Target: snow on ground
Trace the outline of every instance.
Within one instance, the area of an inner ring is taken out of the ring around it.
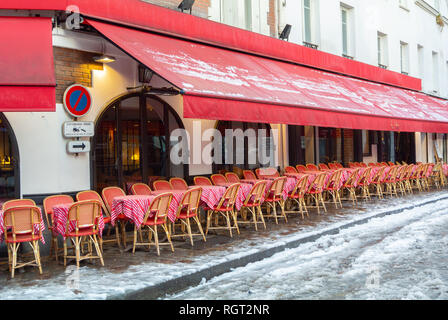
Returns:
[[[444,260],[443,251],[438,244],[448,243],[447,236],[441,234],[443,229],[448,230],[444,214],[448,207],[448,200],[441,200],[435,203],[394,215],[374,220],[366,224],[344,230],[340,234],[323,237],[314,242],[304,244],[293,250],[287,250],[270,258],[216,278],[198,287],[172,297],[178,299],[241,299],[350,298],[444,298],[447,293],[443,283],[448,283],[446,270],[438,265]],[[146,261],[122,271],[114,273],[105,268],[80,267],[78,273],[69,267],[65,273],[48,279],[29,281],[26,286],[15,284],[14,280],[7,280],[0,290],[0,299],[104,299],[156,284],[214,266],[221,263],[328,230],[358,220],[392,210],[389,203],[379,202],[370,209],[359,214],[341,215],[312,227],[307,227],[299,232],[288,235],[280,234],[281,230],[272,233],[269,238],[263,237],[243,241],[224,250],[218,250],[192,257],[192,262],[167,264]],[[396,200],[395,209],[434,200],[446,198],[446,193],[435,193]],[[381,277],[379,290],[365,290],[366,269],[377,266]],[[77,289],[70,281],[78,278]],[[403,293],[412,284],[414,289]]]
[[[382,218],[373,218],[367,223],[348,228],[335,235],[324,236],[313,242],[303,244],[296,248],[290,249],[263,260],[229,272],[175,295],[165,297],[169,299],[236,299],[240,300],[279,299],[448,299],[448,287],[448,200],[443,200]]]

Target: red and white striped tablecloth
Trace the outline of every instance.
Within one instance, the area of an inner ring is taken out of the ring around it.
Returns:
[[[73,203],[69,204],[63,204],[57,205],[53,207],[53,218],[54,228],[55,232],[61,235],[65,238],[67,221],[68,221],[68,216],[69,210]],[[98,235],[102,238],[102,233],[105,225],[101,209],[100,214],[98,222]],[[72,220],[69,224],[69,228],[68,232],[74,232],[76,228],[76,221]]]
[[[40,224],[36,224],[34,227],[34,231],[37,235],[38,234],[40,230],[42,233],[41,241],[44,245],[45,244],[45,240],[43,236],[43,232],[45,229],[45,224],[43,219],[42,218],[42,213],[40,208],[39,207],[39,211],[41,219],[41,220]],[[2,210],[0,210],[0,238],[3,242],[5,229],[4,222],[4,211]]]

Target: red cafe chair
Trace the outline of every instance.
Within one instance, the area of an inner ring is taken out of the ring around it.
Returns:
[[[77,267],[79,267],[80,261],[87,259],[100,259],[101,265],[104,266],[104,262],[98,240],[99,231],[98,224],[101,213],[101,203],[96,200],[86,200],[82,201],[76,202],[71,205],[68,214],[68,219],[65,232],[65,238],[71,240],[73,244],[74,255],[70,256],[68,254],[67,242],[64,240],[64,266],[66,266],[67,258],[75,258]],[[81,255],[82,242],[87,241],[88,245],[88,249],[86,255]],[[69,229],[70,222],[75,222],[75,230],[71,231]],[[94,246],[97,254],[93,255],[93,246]]]
[[[54,251],[56,261],[58,261],[58,254],[59,250],[58,245],[58,234],[54,228],[53,212],[53,208],[55,205],[66,204],[72,204],[74,201],[72,197],[68,195],[53,195],[46,197],[43,201],[43,207],[48,228],[51,232],[51,240],[49,257],[53,256],[52,255],[52,251]]]
[[[304,219],[304,212],[309,216],[305,200],[305,196],[307,189],[309,177],[309,175],[305,174],[298,180],[295,187],[293,191],[288,194],[288,199],[292,201],[296,202],[299,211],[285,211],[285,213],[295,213],[300,212],[302,216],[302,219]]]
[[[319,171],[319,169],[316,165],[312,164],[307,164],[306,166],[307,170],[312,171]]]
[[[14,278],[16,268],[17,269],[26,266],[37,266],[41,275],[42,273],[39,246],[38,242],[42,237],[41,229],[36,234],[35,225],[41,225],[41,216],[39,208],[37,206],[27,205],[22,205],[15,207],[9,207],[4,211],[3,220],[3,225],[6,232],[4,234],[4,240],[8,248],[8,260],[12,278]],[[16,260],[21,243],[29,242],[34,254],[34,260],[17,264]]]
[[[285,166],[285,173],[298,173],[296,169],[297,168],[295,168],[291,166],[287,166],[286,168]]]
[[[266,225],[263,216],[261,208],[262,202],[263,204],[263,199],[265,192],[267,181],[261,180],[253,185],[242,206],[241,211],[245,210],[249,211],[252,215],[252,220],[244,220],[239,222],[239,224],[254,224],[255,230],[258,231],[258,224],[261,222],[266,230]],[[260,221],[257,219],[260,218]]]
[[[225,176],[221,174],[214,174],[212,175],[211,176],[211,180],[214,185],[220,185],[227,184],[228,182]]]
[[[267,193],[267,197],[265,198],[265,202],[267,206],[268,213],[264,215],[264,218],[274,217],[277,225],[278,223],[278,218],[284,218],[287,223],[287,217],[284,210],[285,206],[285,200],[283,197],[283,192],[284,186],[287,180],[287,177],[279,177],[274,180],[269,189]],[[279,205],[281,209],[281,216],[277,215],[276,205]],[[269,214],[271,209],[273,210],[273,214]]]
[[[173,190],[173,188],[169,181],[163,180],[158,180],[153,182],[153,186],[154,190],[159,191],[166,191]]]
[[[305,173],[307,170],[307,168],[303,165],[296,165],[297,172],[300,173]]]
[[[193,236],[201,236],[206,243],[206,239],[198,216],[199,212],[199,205],[202,192],[202,188],[198,187],[187,190],[183,195],[178,207],[176,216],[178,221],[180,221],[184,231],[185,227],[187,232],[183,232],[182,234],[175,234],[175,224],[173,228],[173,233],[171,234],[171,238],[178,237],[183,237],[187,236],[190,238],[191,246],[193,246]],[[199,233],[193,234],[191,228],[191,223],[190,219],[193,219],[197,226]]]
[[[168,214],[173,195],[168,192],[157,195],[152,201],[145,215],[141,225],[138,229],[136,225],[134,227],[134,232],[133,253],[135,253],[136,246],[150,246],[154,244],[156,247],[157,255],[160,255],[160,245],[170,245],[172,252],[174,252],[174,248],[171,241],[171,237],[170,233],[168,229]],[[137,232],[142,230],[147,227],[149,232],[150,232],[149,241],[145,243],[142,238],[140,243],[137,240]],[[158,226],[161,226],[165,232],[168,242],[169,243],[159,243],[158,230]],[[151,241],[153,235],[154,237],[154,242]]]
[[[103,214],[103,218],[105,225],[109,225],[109,231],[110,233],[110,228],[112,228],[111,223],[111,218],[110,213],[101,197],[96,191],[92,190],[85,190],[87,191],[82,191],[77,193],[76,196],[76,200],[78,201],[93,200],[100,201]],[[116,242],[120,248],[120,242],[118,224],[115,224],[115,239],[110,239],[104,240],[101,236],[100,241],[101,250],[103,243],[113,242]]]
[[[320,170],[326,170],[330,169],[325,163],[321,163],[318,165],[319,169]]]
[[[243,173],[244,179],[251,180],[257,180],[257,177],[252,170],[243,170]]]
[[[169,181],[172,186],[175,190],[188,190],[188,185],[184,179],[176,177],[174,177],[169,180]]]
[[[206,231],[205,234],[207,235],[209,230],[215,230],[224,229],[229,231],[231,237],[233,238],[232,229],[236,229],[238,234],[240,233],[238,227],[237,216],[235,212],[234,207],[240,186],[241,184],[238,183],[228,186],[224,194],[217,205],[212,208],[205,208],[207,215]],[[215,226],[211,225],[213,215],[222,216],[226,219],[226,226],[221,226],[217,225],[218,219],[215,219]],[[231,217],[234,223],[231,227]]]
[[[126,194],[123,189],[120,188],[115,186],[110,186],[112,187],[107,187],[102,190],[102,198],[105,205],[110,214],[112,214],[112,207],[113,199],[116,197],[122,196],[126,196]],[[116,220],[116,224],[117,222],[120,224],[121,228],[121,234],[124,247],[126,247],[126,237],[125,226],[129,219],[122,213],[120,213]],[[116,231],[118,231],[118,227],[116,227]]]
[[[151,189],[147,184],[141,183],[134,183],[131,188],[131,193],[134,195],[151,195],[152,190]]]
[[[195,176],[197,177],[194,177],[194,184],[197,186],[211,186],[213,185],[210,179],[206,177],[199,176]]]
[[[236,173],[232,172],[228,172],[224,174],[226,175],[225,176],[228,182],[231,183],[240,183],[240,179]]]

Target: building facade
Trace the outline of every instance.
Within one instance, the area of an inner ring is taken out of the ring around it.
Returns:
[[[77,11],[30,5],[28,9],[6,5],[0,8],[1,16],[30,17],[46,17],[52,19],[52,47],[56,87],[54,112],[3,112],[1,118],[2,140],[2,198],[25,197],[40,199],[50,194],[65,193],[72,194],[82,190],[97,189],[110,185],[126,186],[126,182],[139,181],[148,182],[148,177],[158,177],[208,175],[219,169],[233,170],[232,166],[218,166],[208,163],[173,164],[170,160],[170,134],[177,129],[184,129],[191,134],[198,129],[202,136],[208,129],[276,129],[279,135],[274,147],[273,164],[281,168],[289,165],[338,161],[346,164],[352,161],[376,162],[380,161],[435,162],[435,154],[447,161],[447,134],[440,133],[384,131],[296,125],[211,119],[197,119],[184,117],[183,98],[181,94],[170,94],[168,89],[161,93],[148,94],[139,78],[140,61],[90,25],[83,23],[79,27],[70,28],[66,21]],[[192,15],[277,39],[286,25],[292,26],[288,42],[370,65],[422,80],[422,92],[442,98],[448,98],[448,3],[443,1],[366,1],[356,0],[343,2],[330,0],[197,0],[192,9]],[[91,152],[67,153],[68,139],[61,134],[64,122],[75,120],[66,111],[63,104],[64,93],[71,84],[81,84],[89,88],[93,101],[92,110],[78,121],[93,121],[95,125],[95,137],[78,139],[91,142]],[[174,88],[173,84],[156,72],[146,84],[153,88]],[[178,1],[146,1],[148,6],[160,6],[177,11]],[[110,63],[97,62],[94,58],[100,55],[112,56],[115,60]],[[82,1],[73,1],[79,6],[80,16],[90,18],[91,14],[83,15]],[[241,169],[258,166],[244,163]],[[201,148],[207,147],[208,142],[203,140]],[[122,1],[135,5],[138,1]],[[192,26],[184,25],[185,33]]]

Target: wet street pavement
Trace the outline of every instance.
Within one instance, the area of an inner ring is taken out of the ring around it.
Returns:
[[[304,243],[297,248],[288,249],[271,257],[213,278],[200,285],[173,295],[160,294],[166,299],[344,299],[421,298],[442,299],[447,296],[448,273],[444,263],[447,257],[445,251],[448,240],[446,232],[448,221],[448,200],[440,200],[430,204],[400,213],[371,220],[367,223],[341,230],[339,234],[323,236],[314,241]],[[213,269],[217,265],[228,262],[311,235],[319,235],[323,231],[393,210],[447,197],[446,190],[440,190],[397,199],[375,200],[353,208],[349,202],[344,202],[344,208],[335,210],[330,203],[328,214],[319,216],[315,210],[310,210],[310,217],[303,220],[297,215],[289,216],[288,225],[281,221],[277,226],[272,219],[267,224],[267,229],[256,232],[252,227],[241,227],[241,234],[231,238],[223,233],[207,236],[207,243],[197,239],[193,248],[188,241],[174,241],[175,253],[164,247],[159,258],[153,249],[149,251],[141,249],[134,253],[120,250],[113,244],[104,245],[105,267],[100,267],[97,262],[83,261],[79,270],[73,267],[73,262],[66,268],[52,260],[44,259],[42,276],[32,267],[17,273],[15,279],[10,279],[6,264],[0,265],[0,299],[109,299],[120,298],[137,290],[150,287],[203,270]]]

